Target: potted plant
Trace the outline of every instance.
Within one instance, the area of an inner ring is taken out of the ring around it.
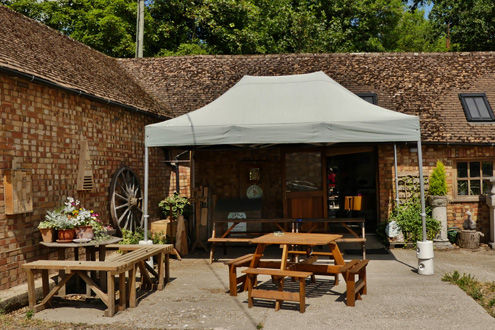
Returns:
[[[159,207],[163,214],[167,217],[171,215],[173,219],[178,219],[179,215],[185,216],[183,217],[187,219],[192,211],[192,206],[187,196],[180,196],[178,192],[174,192],[174,194],[170,196],[166,197],[166,198],[159,202]]]
[[[39,223],[38,228],[40,230],[43,241],[48,243],[56,241],[55,240],[55,224],[53,221],[49,220],[44,220]]]
[[[440,244],[442,245],[451,246],[447,236],[447,205],[448,201],[447,196],[448,189],[447,184],[445,168],[444,164],[439,160],[438,160],[435,167],[430,175],[429,182],[429,195],[428,200],[432,210],[432,217],[441,223],[440,230],[434,241],[437,246]]]
[[[187,196],[181,196],[175,191],[174,194],[159,202],[159,206],[162,212],[166,216],[171,216],[171,240],[170,238],[171,243],[175,243],[176,248],[181,255],[186,255],[188,254],[186,226],[184,218],[188,218],[192,211],[192,206]],[[175,230],[172,220],[176,219],[177,228]]]

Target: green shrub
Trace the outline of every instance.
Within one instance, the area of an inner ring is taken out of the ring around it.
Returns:
[[[436,167],[435,167],[430,176],[429,183],[429,195],[434,196],[443,196],[447,195],[448,187],[447,189],[446,174],[444,165],[441,161],[437,161]]]
[[[391,220],[395,220],[397,224],[400,228],[404,236],[404,240],[407,242],[415,242],[424,240],[422,236],[423,230],[421,212],[421,204],[415,199],[411,199],[410,201],[401,205],[394,210],[391,215]],[[432,240],[436,236],[440,229],[440,222],[434,219],[430,216],[431,212],[427,206],[426,211],[426,230],[427,238],[425,239]]]

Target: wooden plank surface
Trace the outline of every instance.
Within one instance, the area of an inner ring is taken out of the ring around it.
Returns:
[[[286,244],[295,245],[325,245],[334,242],[338,239],[342,238],[342,235],[330,234],[299,233],[283,233],[283,235],[275,235],[274,233],[270,233],[257,238],[252,239],[249,243],[256,244],[278,244],[282,245]]]

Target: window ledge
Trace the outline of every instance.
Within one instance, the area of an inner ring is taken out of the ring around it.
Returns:
[[[478,196],[454,196],[454,198],[452,200],[453,203],[468,202],[484,202],[486,199],[486,195],[480,195]]]

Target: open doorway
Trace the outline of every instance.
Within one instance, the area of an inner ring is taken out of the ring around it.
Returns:
[[[366,228],[367,232],[376,230],[377,220],[377,180],[376,176],[377,170],[377,166],[376,151],[371,151],[331,155],[326,158],[328,199],[328,217],[335,217],[339,218],[352,217],[364,217],[366,220]],[[352,205],[351,197],[357,197]]]

